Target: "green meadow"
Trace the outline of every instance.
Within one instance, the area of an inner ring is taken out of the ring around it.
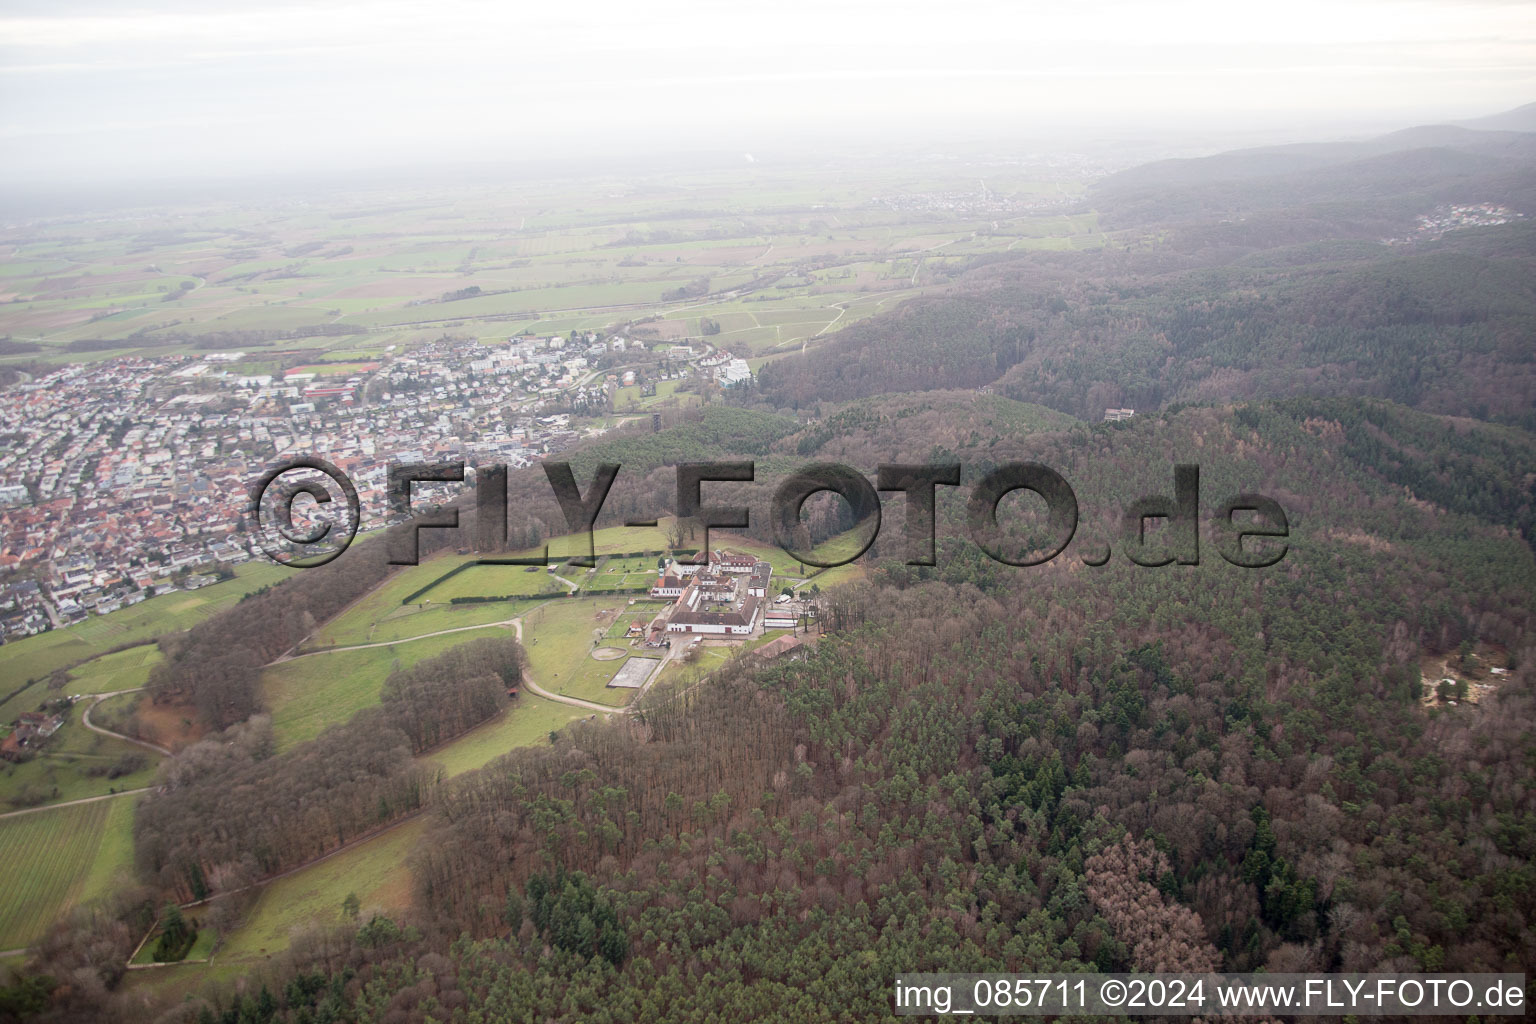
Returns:
[[[530,612],[523,620],[523,644],[528,657],[530,674],[538,684],[548,691],[616,707],[624,706],[633,696],[633,690],[607,687],[607,682],[630,657],[608,661],[599,661],[591,657],[591,651],[601,644],[614,618],[628,620],[629,598],[617,595],[612,597],[584,597],[548,603]]]
[[[327,727],[345,722],[360,709],[378,703],[383,682],[396,667],[404,668],[481,636],[496,635],[498,627],[488,628],[387,644],[383,646],[306,655],[269,666],[262,673],[261,682],[264,704],[271,713],[273,729],[280,752],[318,736]]]
[[[447,776],[453,776],[482,766],[515,748],[547,743],[549,735],[575,719],[585,717],[591,713],[579,708],[547,700],[525,690],[510,706],[494,719],[466,733],[435,751],[424,755],[424,761],[440,767]]]

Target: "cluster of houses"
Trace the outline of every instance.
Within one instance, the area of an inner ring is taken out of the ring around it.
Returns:
[[[1503,225],[1524,218],[1524,214],[1503,205],[1490,202],[1443,205],[1435,208],[1431,213],[1417,215],[1413,232],[1407,236],[1382,239],[1386,245],[1404,245],[1437,239],[1450,231],[1466,228],[1496,226]]]
[[[115,359],[68,366],[0,391],[0,432],[11,440],[0,449],[0,643],[62,626],[182,587],[184,574],[217,564],[233,565],[261,556],[256,537],[244,528],[249,484],[277,461],[294,455],[318,455],[350,476],[366,509],[387,507],[387,465],[403,461],[465,460],[471,464],[526,466],[578,441],[570,414],[606,411],[621,375],[599,369],[646,347],[636,339],[587,335],[517,336],[500,346],[447,337],[402,351],[388,346],[376,361],[352,364],[332,375],[321,362],[279,369],[300,352],[272,350]],[[689,362],[700,357],[728,387],[751,379],[745,362],[705,345],[672,344],[662,377],[692,372]],[[419,495],[425,501],[446,496],[430,488]]]
[[[526,465],[576,442],[567,414],[544,413],[512,376],[494,373],[495,350],[467,342],[434,342],[384,361],[373,377],[388,389],[369,402],[324,402],[304,372],[285,379],[239,372],[239,353],[124,359],[69,366],[0,392],[0,430],[12,439],[0,452],[0,497],[0,640],[31,635],[199,582],[182,574],[217,563],[235,565],[258,556],[251,533],[243,531],[249,483],[278,460],[294,454],[318,455],[337,465],[355,481],[366,509],[387,506],[387,465],[401,459]]]
[[[0,758],[10,761],[20,761],[55,733],[63,724],[63,715],[41,712],[23,712],[16,721],[13,730],[0,741]]]

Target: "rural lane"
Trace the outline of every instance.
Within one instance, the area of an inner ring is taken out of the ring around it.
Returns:
[[[540,696],[553,701],[600,712],[605,714],[626,713],[627,709],[618,708],[546,691],[532,680],[525,669],[522,675],[522,682],[530,691]],[[521,617],[507,621],[515,630],[518,641],[522,644],[523,636]]]
[[[114,696],[142,691],[144,687],[137,687],[93,695],[93,702],[82,711],[82,724],[91,731],[145,747],[165,756],[171,756],[172,752],[168,748],[94,725],[90,720],[90,713],[101,701]]]
[[[279,658],[271,664],[334,653],[391,646],[431,637],[467,631],[499,627],[509,627],[513,629],[520,644],[523,638],[521,616],[511,619],[478,625],[450,628],[401,639],[330,648]],[[532,693],[549,700],[606,714],[621,713],[626,709],[619,708],[547,691],[531,679],[525,670],[522,681]]]
[[[5,819],[79,805],[102,801],[149,791],[152,787],[143,787],[134,789],[56,803],[52,803],[0,813],[0,819]],[[5,955],[1,950],[0,955]]]

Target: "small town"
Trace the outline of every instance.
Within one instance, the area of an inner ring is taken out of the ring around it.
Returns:
[[[287,361],[283,352],[218,352],[204,356],[130,357],[66,366],[0,393],[0,431],[8,440],[0,462],[0,632],[5,640],[31,635],[133,604],[155,594],[207,585],[260,552],[244,523],[248,486],[278,459],[312,454],[337,465],[355,481],[366,507],[384,507],[388,463],[448,460],[527,466],[618,423],[614,396],[621,387],[654,388],[659,380],[691,381],[726,389],[752,379],[746,361],[705,343],[652,345],[638,339],[571,332],[571,336],[517,336],[500,345],[445,338],[404,351],[387,350],[375,361],[344,364],[312,363],[253,373],[247,367]]]

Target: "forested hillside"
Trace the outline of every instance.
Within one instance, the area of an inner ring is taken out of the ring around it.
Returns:
[[[830,343],[765,365],[749,398],[771,409],[802,411],[823,403],[904,391],[991,385],[1009,396],[1098,421],[1106,408],[1157,409],[1176,402],[1210,402],[1326,394],[1381,397],[1438,412],[1535,424],[1530,396],[1536,392],[1536,223],[1536,134],[1433,125],[1359,142],[1283,146],[1154,163],[1112,175],[1096,184],[1087,203],[1110,233],[1110,244],[1089,253],[997,253],[950,277],[943,294],[929,295],[839,333]],[[1458,206],[1496,211],[1462,221],[1448,211]]]
[[[807,354],[765,366],[754,399],[774,408],[796,409],[910,388],[911,367],[958,348],[965,373],[931,373],[923,388],[990,385],[1014,399],[1039,403],[1091,421],[1101,419],[1107,407],[1150,411],[1175,402],[1214,402],[1320,394],[1376,396],[1438,412],[1531,422],[1536,368],[1536,224],[1520,223],[1461,232],[1405,249],[1381,245],[1378,241],[1232,246],[1208,239],[1189,257],[1173,253],[1024,256],[979,267],[957,279],[946,296],[918,301]],[[964,357],[969,346],[997,348],[992,362]]]
[[[1415,215],[1441,203],[1508,202],[1523,210],[1536,198],[1536,136],[1529,131],[1484,131],[1441,125],[1413,128],[1362,141],[1300,144],[1230,152],[1200,158],[1154,162],[1112,175],[1095,185],[1095,202],[1113,228],[1253,218],[1276,228],[1284,220],[1322,237],[1360,237],[1362,232],[1392,234],[1411,225]]]
[[[190,1005],[201,1019],[402,1021],[500,1019],[701,1021],[777,1015],[802,1020],[885,1019],[892,975],[905,970],[1516,970],[1536,956],[1536,807],[1526,782],[1536,747],[1536,560],[1518,532],[1530,518],[1533,441],[1523,431],[1437,417],[1385,403],[1325,399],[1186,410],[1120,425],[1084,426],[993,396],[951,393],[850,408],[831,437],[814,427],[777,443],[821,458],[922,457],[935,447],[972,467],[1031,457],[1060,469],[1085,509],[1079,541],[1049,565],[1019,570],[990,560],[965,539],[959,500],[940,503],[940,564],[910,568],[882,544],[870,582],[829,592],[825,637],[808,660],[767,665],[735,661],[701,687],[645,705],[639,715],[567,730],[552,748],[517,752],[432,793],[430,836],[411,859],[418,909],[409,919],[376,918],[304,944],[246,990]],[[1173,461],[1199,461],[1205,510],[1233,491],[1260,488],[1283,505],[1292,524],[1285,559],[1267,571],[1233,568],[1207,548],[1200,565],[1139,569],[1119,554],[1097,569],[1077,557],[1100,539],[1119,545],[1117,509],[1143,493],[1170,493]],[[1454,660],[1492,685],[1474,705],[1424,698],[1423,659]],[[933,436],[939,419],[963,422],[962,435]]]

